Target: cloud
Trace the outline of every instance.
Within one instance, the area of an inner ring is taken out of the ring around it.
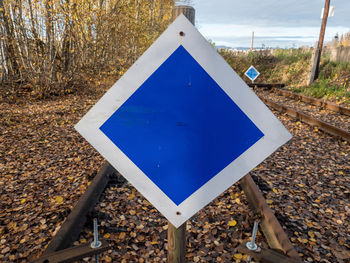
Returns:
[[[194,5],[197,15],[197,19],[199,23],[220,23],[224,24],[228,23],[241,24],[254,24],[262,26],[280,26],[291,27],[320,26],[321,22],[320,17],[322,9],[324,5],[324,0],[310,0],[306,1],[284,0],[248,0],[244,1],[222,0],[195,0]],[[328,20],[331,26],[342,26],[350,24],[350,15],[349,17],[350,4],[350,0],[333,0],[331,5],[335,5],[335,16]]]
[[[294,46],[297,47],[305,45],[313,45],[318,39],[320,28],[318,27],[289,27],[287,28],[282,26],[276,27],[242,25],[228,24],[204,24],[198,27],[200,31],[206,38],[211,39],[218,45],[224,45],[234,47],[246,47],[250,45],[252,30],[255,34],[255,42],[256,46],[261,46],[263,45],[271,47],[290,47]],[[343,27],[327,27],[325,40],[329,41],[334,37],[336,33],[347,32],[349,28]]]
[[[320,15],[324,4],[324,0],[310,0],[306,1],[284,0],[248,0],[244,1],[226,0],[194,0],[193,5],[196,10],[196,22],[199,29],[206,37],[211,39],[216,42],[233,43],[233,40],[239,41],[240,45],[246,42],[245,46],[250,46],[251,31],[255,32],[257,43],[259,41],[269,43],[282,43],[290,46],[313,45],[318,38],[321,22]],[[350,31],[350,0],[332,0],[332,5],[335,5],[335,16],[328,19],[326,34],[326,41],[329,41],[337,33],[341,34]]]

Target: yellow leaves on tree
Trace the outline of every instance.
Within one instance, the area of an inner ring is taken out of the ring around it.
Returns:
[[[0,51],[1,54],[8,63],[8,69],[2,77],[10,80],[20,75],[37,89],[49,93],[54,86],[66,93],[64,82],[78,78],[83,82],[86,73],[96,77],[96,74],[119,76],[119,72],[124,72],[150,45],[164,30],[170,22],[171,12],[174,2],[170,0],[140,0],[136,1],[124,0],[113,0],[105,1],[83,0],[66,1],[56,0],[45,0],[17,1],[15,6],[12,0],[5,0],[0,3],[0,10],[9,25],[16,25],[15,30],[6,29],[3,33],[4,46],[12,45],[9,40],[19,44],[18,48],[11,49],[9,53]],[[25,40],[20,32],[25,32],[30,38]],[[11,11],[11,16],[5,15]]]

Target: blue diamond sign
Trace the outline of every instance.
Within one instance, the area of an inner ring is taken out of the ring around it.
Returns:
[[[291,138],[290,134],[270,111],[247,86],[242,80],[211,46],[208,42],[182,14],[138,60],[124,75],[76,125],[76,129],[147,199],[175,226],[179,226],[246,174],[283,144]]]
[[[260,74],[255,68],[254,66],[250,66],[248,70],[245,73],[245,74],[253,83],[255,80]]]

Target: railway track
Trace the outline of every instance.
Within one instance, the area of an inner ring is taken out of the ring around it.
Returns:
[[[60,230],[52,240],[40,259],[34,262],[51,262],[55,255],[64,253],[65,249],[70,247],[79,236],[79,234],[83,229],[84,223],[98,201],[108,187],[107,186],[111,178],[121,177],[108,163],[105,163],[86,192],[80,199],[78,203],[66,220]],[[245,193],[250,206],[261,222],[263,231],[267,242],[270,248],[281,251],[290,258],[290,262],[298,262],[300,259],[297,252],[289,240],[287,235],[279,223],[260,191],[258,186],[254,182],[251,176],[247,175],[244,179],[242,179],[240,184]],[[300,96],[278,90],[273,91],[281,95],[276,99],[272,100],[270,95],[265,91],[258,90],[258,93],[266,104],[277,110],[284,112],[305,122],[318,127],[330,134],[341,137],[348,141],[350,137],[348,132],[326,123],[315,119],[288,107],[275,102],[285,99],[285,97],[295,99],[299,101],[305,101],[317,107],[330,108],[335,111],[340,115],[348,116],[348,112],[345,108],[330,106],[323,102],[311,101]],[[65,255],[68,259],[73,253],[68,249]],[[267,256],[273,257],[272,253],[263,254],[265,258]],[[240,252],[247,252],[241,245]],[[105,245],[105,249],[100,251],[101,252],[108,249]],[[335,122],[339,125],[339,120]],[[310,108],[309,104],[305,106]],[[338,116],[331,119],[339,118]],[[254,255],[258,257],[262,255]],[[342,116],[341,118],[347,118]],[[277,258],[282,255],[278,255]]]
[[[40,258],[32,262],[34,263],[71,262],[94,254],[93,249],[89,248],[85,245],[75,247],[71,247],[78,238],[91,212],[98,202],[102,202],[101,197],[109,187],[111,181],[122,183],[117,186],[120,187],[125,183],[120,174],[111,166],[106,161],[84,194],[79,200],[75,207],[69,215]],[[261,228],[265,236],[267,242],[270,248],[276,250],[281,251],[276,258],[287,260],[284,262],[301,262],[297,252],[294,248],[286,234],[266,202],[258,187],[250,175],[246,175],[240,182],[240,185],[244,191],[250,206],[254,213],[261,223]],[[265,259],[269,258],[273,252],[265,249],[265,254],[255,256]],[[104,239],[103,246],[95,253],[99,253],[108,250],[108,245]],[[240,251],[247,253],[247,251],[241,248]]]
[[[302,121],[334,136],[340,137],[345,140],[350,142],[350,109],[342,107],[333,103],[323,101],[284,90],[275,88],[269,89],[262,89],[256,88],[255,91],[266,104],[276,110],[283,112],[292,117]]]
[[[1,238],[9,243],[0,243],[0,250],[7,251],[9,246],[11,251],[0,254],[0,262],[29,262],[31,254],[41,254],[49,241],[53,241],[52,234],[62,222],[62,217],[56,217],[77,201],[79,185],[97,169],[100,158],[74,131],[72,123],[59,121],[63,117],[56,111],[64,111],[67,118],[74,124],[91,105],[81,103],[90,99],[77,96],[76,101],[48,102],[44,106],[32,103],[16,106],[16,110],[8,111],[8,107],[0,108],[4,115],[15,120],[21,116],[26,117],[3,129],[1,138],[3,153],[10,151],[18,140],[18,132],[27,139],[20,144],[23,149],[31,149],[35,144],[38,162],[33,164],[31,159],[23,159],[21,151],[1,156],[11,165],[1,167],[5,176],[0,183],[12,186],[3,189],[2,196],[6,211],[0,215],[0,221],[6,225],[0,225]],[[306,260],[318,262],[325,258],[330,262],[338,262],[336,256],[343,251],[349,250],[350,240],[348,236],[350,217],[350,208],[343,202],[350,197],[349,162],[350,146],[343,141],[323,133],[318,133],[303,123],[293,121],[285,115],[275,112],[294,136],[291,142],[284,146],[271,157],[250,173],[261,190],[264,197],[298,252]],[[113,245],[105,256],[109,256],[118,262],[136,262],[141,256],[147,263],[147,257],[160,261],[165,258],[166,234],[165,227],[167,223],[129,184],[108,184],[93,209],[100,212],[100,235],[111,234],[108,243]],[[208,262],[213,262],[220,252],[223,262],[232,262],[233,252],[243,239],[250,236],[254,215],[248,208],[246,197],[237,186],[233,186],[197,215],[189,225],[188,261],[195,261],[199,257]],[[89,244],[92,239],[92,226],[89,218],[78,237],[72,238],[74,246]],[[61,191],[61,181],[73,196],[69,195],[63,204],[59,204],[45,195],[45,189],[54,189],[53,198]],[[22,225],[28,213],[32,213],[27,230],[15,229],[6,226],[10,221]],[[25,193],[34,205],[27,208],[21,203],[22,197],[11,197],[11,190],[15,193]],[[39,141],[41,134],[35,133],[39,124],[47,130],[56,131],[49,136],[45,136],[46,141]],[[71,153],[58,149],[73,148],[79,155],[80,163],[71,158],[65,159]],[[50,150],[52,164],[42,163],[43,155]],[[46,227],[51,231],[39,230],[40,222],[44,217],[47,222]],[[308,231],[316,232],[315,242],[308,239]],[[228,221],[237,220],[237,227],[228,227]],[[54,203],[56,214],[47,209]],[[39,110],[37,119],[33,114],[33,108]],[[258,235],[258,243],[267,241]],[[313,244],[313,248],[309,247],[305,240]],[[214,230],[207,228],[207,221]],[[23,190],[23,184],[31,186]],[[89,213],[79,221],[90,217]],[[65,223],[71,220],[65,215]],[[28,239],[27,235],[32,235],[35,239]],[[30,176],[26,176],[25,172],[30,170]],[[13,167],[17,167],[18,171],[13,172]],[[52,109],[48,114],[45,109]],[[48,120],[43,123],[43,117]],[[58,159],[52,161],[52,156]],[[77,180],[72,180],[72,174]],[[62,146],[61,141],[67,142]],[[44,207],[41,211],[36,208]],[[206,245],[200,246],[198,242]],[[33,156],[32,152],[27,156]]]

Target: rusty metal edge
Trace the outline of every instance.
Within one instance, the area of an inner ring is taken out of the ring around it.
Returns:
[[[101,253],[108,250],[110,248],[109,244],[106,240],[102,239],[100,240],[102,245],[98,248],[91,248],[91,245],[88,243],[81,245],[72,247],[54,252],[41,257],[31,262],[32,263],[67,263],[76,261],[86,257],[93,256],[93,255]]]
[[[267,99],[261,98],[264,103],[279,111],[284,112],[288,115],[306,123],[313,126],[317,126],[323,131],[334,136],[340,137],[344,139],[345,140],[350,142],[350,133],[344,130],[319,120],[290,108],[276,103],[272,101]]]
[[[284,231],[271,209],[267,204],[262,194],[250,175],[247,175],[240,180],[240,184],[246,195],[248,201],[251,206],[261,217],[261,226],[262,230],[270,248],[282,251],[284,253],[288,256],[299,262],[301,262],[299,255],[290,241],[287,235]]]
[[[330,102],[321,100],[311,97],[299,94],[289,91],[281,89],[275,88],[272,90],[275,91],[284,95],[288,97],[295,98],[305,102],[310,103],[316,106],[324,107],[336,112],[338,112],[345,115],[350,116],[350,109],[341,106]]]
[[[278,87],[276,88],[281,88],[285,87],[285,84],[281,83],[275,83],[271,84],[267,83],[248,83],[247,85],[252,88],[256,87],[261,88],[266,88],[270,89],[274,88]]]
[[[109,181],[111,175],[117,171],[105,160],[102,167],[98,173],[94,178],[88,188],[80,198],[74,208],[68,216],[57,233],[53,238],[43,253],[42,256],[52,253],[56,251],[64,249],[70,246],[78,237],[86,221],[86,217],[89,211],[91,211],[99,199],[100,196],[103,192]]]

